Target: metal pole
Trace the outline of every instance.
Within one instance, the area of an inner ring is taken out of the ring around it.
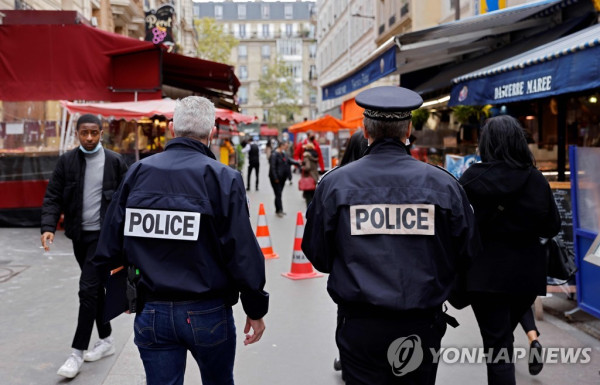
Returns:
[[[454,0],[455,14],[455,20],[460,20],[460,0]]]
[[[64,144],[66,135],[67,119],[67,108],[63,106],[62,120],[61,125],[60,135],[59,148],[59,155],[62,155],[64,152]]]

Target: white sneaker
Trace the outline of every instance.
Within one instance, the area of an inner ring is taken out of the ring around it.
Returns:
[[[63,376],[67,378],[74,378],[79,372],[83,362],[83,359],[75,354],[71,354],[64,364],[61,366],[57,372],[57,374]]]
[[[93,348],[84,354],[84,360],[88,362],[92,362],[113,354],[115,353],[115,349],[112,340],[109,342],[105,340],[100,340],[95,343]]]

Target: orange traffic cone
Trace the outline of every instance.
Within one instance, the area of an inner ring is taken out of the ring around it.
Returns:
[[[297,218],[296,232],[295,236],[292,260],[291,271],[288,273],[282,273],[283,276],[294,280],[313,278],[321,277],[324,275],[314,271],[311,263],[310,263],[301,249],[301,245],[304,229],[304,225],[302,213],[298,211]]]
[[[260,203],[259,210],[259,214],[256,232],[256,237],[265,258],[266,259],[274,259],[279,257],[273,250],[270,235],[263,203]]]

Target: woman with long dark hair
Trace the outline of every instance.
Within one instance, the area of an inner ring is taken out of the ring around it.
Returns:
[[[479,153],[483,162],[472,165],[460,179],[474,210],[482,242],[482,250],[467,272],[466,285],[472,307],[480,328],[485,351],[492,349],[492,357],[487,362],[488,384],[515,385],[515,369],[513,361],[513,331],[525,313],[532,305],[537,295],[546,295],[546,258],[538,238],[551,238],[559,232],[561,220],[549,185],[542,173],[535,167],[535,160],[527,144],[524,131],[517,120],[506,115],[489,118],[481,129],[479,141]]]

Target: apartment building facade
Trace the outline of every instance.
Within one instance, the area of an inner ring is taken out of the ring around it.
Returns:
[[[261,100],[256,96],[261,76],[278,56],[288,67],[295,86],[297,97],[296,103],[301,107],[301,113],[277,123],[283,125],[317,117],[317,81],[318,77],[316,66],[317,44],[315,33],[315,2],[238,2],[227,1],[223,2],[194,3],[194,18],[214,18],[217,23],[222,26],[225,33],[229,33],[239,40],[239,44],[231,53],[231,62],[235,63],[237,75],[241,83],[238,93],[238,100],[242,113],[257,116],[261,122],[268,122],[269,106],[263,106]]]

